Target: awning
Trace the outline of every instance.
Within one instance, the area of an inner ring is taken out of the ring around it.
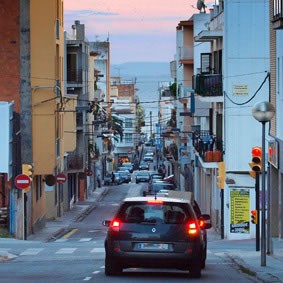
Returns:
[[[221,30],[202,30],[195,38],[194,36],[194,41],[197,42],[201,42],[212,41],[219,38],[223,37],[223,31]]]

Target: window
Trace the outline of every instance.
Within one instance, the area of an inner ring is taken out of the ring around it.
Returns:
[[[201,56],[201,73],[204,74],[209,74],[211,70],[211,53],[202,53]]]
[[[128,118],[126,118],[125,121],[125,128],[133,128],[133,124],[132,119]]]
[[[124,136],[125,143],[132,143],[133,141],[133,139],[132,134],[126,133]]]

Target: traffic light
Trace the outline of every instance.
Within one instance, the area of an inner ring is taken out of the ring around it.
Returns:
[[[256,210],[251,210],[251,223],[256,224],[258,224],[258,211]]]
[[[30,179],[32,182],[33,167],[32,165],[28,164],[22,164],[22,174],[27,175]]]
[[[217,181],[217,185],[220,189],[224,189],[225,185],[226,173],[226,169],[225,162],[218,162],[218,172]]]
[[[251,152],[252,156],[252,161],[249,163],[250,167],[252,170],[250,173],[250,174],[254,179],[256,174],[256,173],[260,173],[262,169],[262,148],[257,146],[255,147],[253,147]]]

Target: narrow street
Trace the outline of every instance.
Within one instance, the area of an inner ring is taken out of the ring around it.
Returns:
[[[117,186],[110,186],[107,195],[101,200],[96,208],[80,222],[74,222],[70,228],[70,232],[55,241],[48,242],[30,241],[21,241],[5,239],[1,239],[1,251],[5,250],[10,253],[11,259],[1,264],[0,268],[1,272],[0,282],[13,282],[17,283],[28,282],[46,282],[47,277],[49,282],[83,282],[87,281],[92,282],[142,282],[146,281],[155,282],[187,282],[200,282],[200,280],[190,278],[187,272],[172,270],[129,269],[124,271],[122,275],[118,277],[106,277],[104,273],[104,249],[103,245],[106,232],[106,228],[102,225],[102,221],[111,218],[121,200],[127,196],[139,195],[143,189],[148,184],[144,183],[140,184],[131,183]],[[253,277],[240,271],[237,266],[222,253],[223,249],[223,245],[217,236],[209,233],[208,243],[208,255],[206,268],[202,273],[201,282],[259,282]],[[232,247],[227,244],[227,249]],[[220,250],[216,247],[221,246]]]

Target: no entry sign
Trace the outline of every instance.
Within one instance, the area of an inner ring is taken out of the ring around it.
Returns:
[[[56,178],[57,183],[65,183],[67,178],[66,177],[63,173],[59,173]]]
[[[24,174],[20,174],[15,177],[15,186],[19,189],[25,189],[29,187],[31,183],[31,181],[30,177]]]

